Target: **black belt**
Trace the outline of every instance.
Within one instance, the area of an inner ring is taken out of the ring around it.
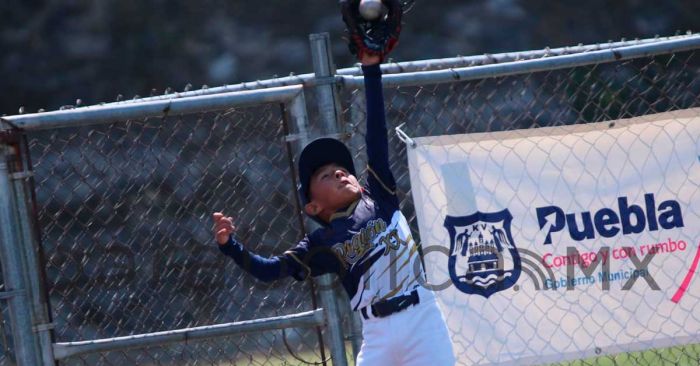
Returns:
[[[361,308],[360,311],[364,319],[370,319],[367,313],[369,307],[373,315],[378,318],[385,317],[403,310],[411,306],[419,303],[419,298],[417,290],[413,290],[410,294],[394,297],[386,300],[380,301],[370,306]]]

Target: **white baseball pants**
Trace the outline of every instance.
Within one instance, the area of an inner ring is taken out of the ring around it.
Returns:
[[[357,358],[357,366],[387,366],[391,365],[402,366],[454,366],[455,362],[452,345],[443,315],[432,292],[419,287],[420,303],[395,314],[382,318],[363,319],[363,342]]]

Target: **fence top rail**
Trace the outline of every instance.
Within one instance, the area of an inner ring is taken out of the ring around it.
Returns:
[[[700,33],[691,36],[663,41],[581,53],[569,54],[536,59],[468,67],[384,75],[383,80],[384,87],[410,86],[445,83],[529,73],[625,60],[700,49]],[[340,76],[344,86],[352,88],[363,88],[363,78],[359,76]]]
[[[208,95],[180,97],[175,96],[168,99],[146,101],[139,103],[98,105],[66,110],[0,117],[2,120],[22,129],[27,130],[37,130],[111,123],[133,119],[140,119],[152,117],[162,117],[171,114],[182,114],[218,110],[235,107],[241,107],[276,102],[287,103],[304,91],[301,85],[272,88],[259,91],[242,91]]]
[[[389,62],[381,65],[383,74],[405,73],[465,67],[534,59],[554,56],[585,53],[595,51],[638,45],[651,44],[664,41],[679,40],[696,37],[696,35],[689,33],[684,35],[643,39],[625,40],[595,44],[553,48],[548,48],[537,50],[489,54],[403,62]],[[317,85],[319,81],[313,73],[302,74],[264,80],[260,80],[235,84],[189,91],[169,93],[163,95],[106,103],[102,105],[121,105],[206,95],[255,90],[295,85],[302,85],[309,87]],[[360,66],[338,69],[336,73],[339,79],[343,76],[362,76]]]
[[[659,41],[683,39],[694,36],[691,34],[677,36],[659,37],[637,40],[610,42],[595,44],[543,49],[537,50],[466,56],[403,62],[389,62],[381,65],[382,73],[387,74],[403,73],[454,68],[507,62],[570,54],[575,54],[621,47],[654,43]],[[302,74],[264,80],[260,80],[218,87],[196,90],[180,93],[181,96],[194,95],[203,95],[245,90],[255,90],[275,87],[301,84],[307,87],[316,86],[319,82],[313,73]],[[336,75],[343,76],[361,76],[362,72],[359,66],[337,69]],[[171,98],[173,94],[123,101],[114,103],[131,103],[148,100],[157,100]]]
[[[412,61],[399,63],[391,62],[382,64],[381,69],[384,74],[391,74],[424,71],[482,65],[518,61],[570,54],[575,54],[608,49],[653,43],[668,40],[682,39],[692,37],[692,32],[684,35],[631,40],[611,41],[603,43],[552,48],[547,47],[540,50],[519,51],[469,56],[460,56],[448,58]],[[360,67],[339,69],[337,75],[362,76]]]

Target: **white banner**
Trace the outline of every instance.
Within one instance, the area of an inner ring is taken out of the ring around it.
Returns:
[[[700,108],[602,123],[493,133],[414,138],[415,146],[407,148],[412,190],[424,253],[429,285],[434,288],[444,312],[460,364],[540,364],[631,351],[700,342],[700,278],[695,278],[700,242]]]

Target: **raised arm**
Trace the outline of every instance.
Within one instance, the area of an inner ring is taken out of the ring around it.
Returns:
[[[390,169],[389,163],[388,142],[384,102],[381,77],[381,71],[379,63],[367,63],[364,59],[362,67],[364,78],[367,114],[366,143],[367,154],[368,160],[368,184],[370,191],[374,194],[382,194],[395,195],[396,185],[394,177]]]

